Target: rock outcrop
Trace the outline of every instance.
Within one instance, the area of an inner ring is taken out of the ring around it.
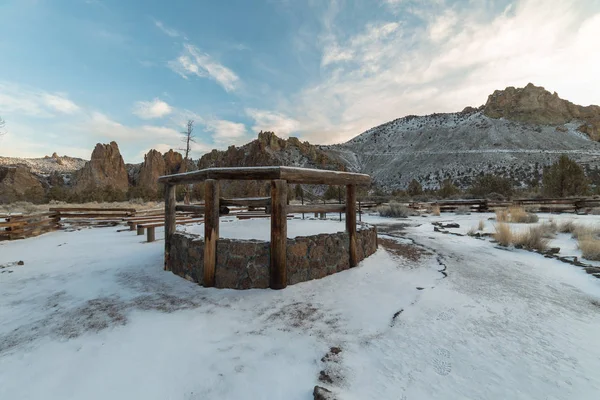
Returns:
[[[128,190],[129,185],[128,178],[128,174],[122,157],[119,150],[117,143],[113,141],[108,144],[102,144],[98,143],[92,153],[90,161],[85,164],[85,166],[74,174],[74,191],[81,192],[93,188],[110,188],[124,192]]]
[[[137,185],[155,191],[158,189],[158,177],[159,177],[165,174],[165,161],[161,153],[153,149],[145,155],[144,160],[140,168]]]
[[[214,167],[269,166],[267,165],[309,167],[334,170],[347,170],[344,163],[319,147],[292,137],[285,139],[279,138],[272,132],[260,132],[257,139],[241,147],[231,146],[225,151],[213,150],[201,157],[198,163],[199,169]]]
[[[523,88],[508,87],[503,90],[497,90],[489,96],[484,108],[484,114],[491,118],[504,118],[508,120],[532,124],[557,126],[576,121],[580,123],[578,130],[587,135],[593,140],[600,140],[600,107],[595,105],[587,106],[580,106],[560,98],[556,92],[551,93],[543,88],[530,84]]]
[[[28,199],[27,196],[34,196],[36,197],[44,193],[44,188],[37,176],[31,172],[30,168],[24,165],[15,165],[13,166],[0,166],[0,203],[8,203],[19,200],[32,201],[35,199]]]

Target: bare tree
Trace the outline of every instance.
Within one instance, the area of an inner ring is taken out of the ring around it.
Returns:
[[[187,172],[187,167],[191,149],[191,144],[195,142],[195,135],[193,134],[194,126],[194,120],[187,120],[187,129],[181,132],[183,136],[182,140],[185,144],[185,148],[179,149],[185,152],[185,154],[182,167],[181,172]],[[192,191],[192,185],[186,185],[184,191],[184,204],[190,204],[190,195]]]

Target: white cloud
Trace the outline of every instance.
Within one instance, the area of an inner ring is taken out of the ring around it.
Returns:
[[[246,111],[247,115],[254,119],[255,123],[252,129],[254,132],[267,131],[272,131],[281,137],[287,137],[292,133],[298,131],[300,128],[300,123],[296,120],[285,115],[271,111],[248,108]]]
[[[596,76],[600,58],[600,44],[595,38],[600,37],[600,7],[587,4],[557,0],[520,0],[503,12],[492,15],[488,3],[471,1],[466,7],[442,7],[437,0],[426,2],[398,1],[397,7],[410,7],[411,14],[401,13],[385,16],[389,20],[370,21],[364,25],[362,32],[350,37],[345,36],[330,17],[323,25],[324,35],[320,36],[322,71],[320,81],[305,88],[275,109],[279,113],[293,117],[302,137],[316,143],[331,143],[344,141],[374,126],[405,115],[458,111],[468,105],[480,106],[494,90],[512,86],[523,86],[530,82],[558,92],[561,97],[585,105],[599,101],[600,84],[590,77]],[[425,26],[406,28],[408,20],[420,17]]]
[[[153,101],[139,101],[134,104],[133,113],[140,118],[145,119],[149,119],[160,118],[164,117],[172,112],[173,108],[167,103],[163,101],[156,97]]]
[[[17,84],[11,83],[0,82],[0,109],[5,114],[19,114],[28,116],[49,118],[59,114],[72,114],[80,111],[80,107],[67,98],[66,94],[56,93],[52,94],[41,90],[22,86]]]
[[[225,120],[209,120],[207,121],[203,121],[206,130],[213,133],[212,136],[214,143],[220,147],[226,147],[230,145],[237,145],[245,143],[247,136],[246,128],[244,124]]]
[[[164,23],[158,20],[154,20],[155,26],[168,36],[173,37],[178,37],[182,35],[176,30],[168,27],[164,25]]]
[[[184,46],[184,51],[177,59],[169,61],[168,66],[175,72],[187,80],[190,75],[195,75],[199,77],[213,79],[224,88],[227,92],[234,91],[239,85],[239,77],[233,71],[216,61],[209,55],[200,51],[197,47],[186,43]]]
[[[79,106],[78,106],[70,100],[60,95],[55,95],[44,93],[42,97],[43,102],[50,108],[62,113],[68,114],[72,114],[80,110]]]

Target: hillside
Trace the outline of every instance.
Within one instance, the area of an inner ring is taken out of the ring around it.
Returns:
[[[493,173],[510,177],[523,184],[538,179],[544,166],[552,163],[562,154],[567,154],[589,170],[600,168],[600,145],[587,132],[597,132],[597,122],[600,118],[600,106],[580,107],[563,100],[539,87],[529,85],[522,89],[509,88],[491,94],[486,105],[476,109],[469,106],[462,112],[421,116],[408,116],[380,125],[365,132],[344,144],[329,146],[326,150],[334,157],[344,159],[351,170],[360,171],[372,175],[377,185],[389,189],[404,188],[414,177],[426,187],[437,187],[442,179],[450,178],[462,186],[468,185],[472,179],[482,173]]]

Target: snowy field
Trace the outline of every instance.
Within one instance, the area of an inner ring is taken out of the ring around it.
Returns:
[[[501,250],[488,241],[433,232],[432,221],[458,221],[465,233],[484,216],[489,233],[494,229],[488,215],[456,216],[444,213],[441,217],[417,217],[399,220],[369,216],[362,219],[378,225],[385,245],[356,268],[318,280],[297,284],[280,291],[254,289],[243,291],[204,288],[162,270],[164,242],[145,243],[145,237],[111,228],[86,229],[76,232],[57,232],[21,241],[0,243],[0,399],[311,399],[315,384],[331,389],[339,399],[599,399],[600,387],[600,281],[577,267],[522,250]],[[222,223],[222,232],[268,234],[268,219]],[[306,221],[304,226],[297,220],[289,222],[290,229],[300,234],[343,230],[343,222]],[[416,243],[420,251],[404,258],[407,243]],[[340,347],[341,353],[330,354],[331,347]],[[399,243],[399,251],[388,243]]]

